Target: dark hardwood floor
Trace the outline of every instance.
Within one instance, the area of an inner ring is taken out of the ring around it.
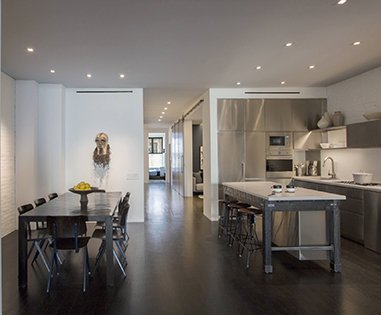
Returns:
[[[82,293],[82,256],[74,253],[67,255],[59,281],[54,281],[50,295],[45,293],[47,274],[41,263],[29,267],[29,285],[27,290],[19,290],[17,284],[17,232],[3,238],[3,314],[193,314],[368,314],[381,314],[381,256],[347,240],[342,240],[342,256],[343,272],[339,274],[330,273],[328,262],[301,262],[285,253],[274,253],[274,273],[266,276],[262,270],[262,258],[260,252],[252,257],[251,268],[247,271],[243,259],[236,256],[234,250],[225,245],[225,240],[217,238],[217,223],[212,223],[202,215],[202,200],[196,197],[183,199],[162,182],[151,182],[146,188],[146,223],[129,223],[130,244],[127,253],[129,262],[126,279],[122,278],[120,271],[116,269],[117,284],[113,289],[105,286],[104,263],[97,271],[87,293]],[[93,264],[99,242],[90,240],[91,265]]]

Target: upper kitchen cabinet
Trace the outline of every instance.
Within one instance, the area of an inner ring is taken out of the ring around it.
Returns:
[[[317,123],[321,117],[322,113],[324,113],[327,109],[326,99],[293,99],[291,104],[292,112],[292,130],[299,131],[312,130],[317,128]]]
[[[292,108],[292,104],[293,100],[287,99],[265,99],[265,129],[268,131],[288,131],[293,130]]]
[[[244,131],[244,118],[245,104],[245,100],[237,99],[220,99],[217,104],[218,116],[218,131]]]
[[[248,131],[261,131],[265,130],[265,100],[263,99],[248,99],[246,100],[245,109],[245,130]]]

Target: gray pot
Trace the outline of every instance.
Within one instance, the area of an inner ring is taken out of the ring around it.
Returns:
[[[344,125],[344,116],[342,112],[341,111],[337,111],[333,114],[332,119],[333,126],[340,126]]]

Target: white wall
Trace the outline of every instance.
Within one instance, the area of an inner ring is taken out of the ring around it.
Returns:
[[[21,205],[27,203],[31,203],[38,197],[38,162],[37,158],[38,146],[38,107],[39,91],[37,82],[33,81],[25,81],[21,80],[16,82],[16,164],[16,205]]]
[[[144,142],[143,107],[143,89],[130,89],[133,93],[76,94],[77,89],[66,89],[66,121],[65,125],[66,133],[66,187],[70,187],[83,180],[92,183],[99,183],[95,174],[92,161],[92,156],[95,145],[94,141],[97,133],[102,132],[108,133],[111,150],[110,169],[102,186],[109,191],[131,192],[131,206],[129,216],[129,222],[144,222],[144,153]]]
[[[343,112],[346,119],[345,124],[360,122],[365,120],[362,115],[369,112],[381,111],[381,91],[380,87],[381,77],[381,67],[330,86],[327,88],[328,102],[328,111],[331,113],[338,110]],[[381,170],[380,166],[381,154],[381,148],[371,149],[355,149],[337,150],[321,151],[321,157],[322,161],[326,156],[331,156],[335,161],[335,170],[339,178],[344,179],[352,179],[352,173],[360,170],[374,173],[373,181],[381,181]],[[322,174],[325,175],[330,166],[322,168]]]
[[[37,144],[38,148],[38,185],[37,192],[39,196],[45,196],[52,192],[56,192],[60,194],[66,191],[65,182],[65,139],[64,135],[65,111],[65,90],[64,86],[56,84],[39,84],[38,120],[38,140]]]
[[[0,113],[1,121],[1,232],[1,236],[5,236],[13,231],[17,228],[17,221],[18,215],[16,210],[15,189],[15,108],[16,84],[14,79],[3,73],[1,75],[1,109]]]

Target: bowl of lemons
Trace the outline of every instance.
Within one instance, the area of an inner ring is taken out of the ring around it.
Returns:
[[[87,210],[88,199],[87,195],[91,193],[98,192],[105,192],[105,190],[104,189],[100,189],[96,187],[92,187],[88,182],[82,181],[74,186],[68,190],[73,193],[78,194],[82,197],[80,197],[81,210]]]

